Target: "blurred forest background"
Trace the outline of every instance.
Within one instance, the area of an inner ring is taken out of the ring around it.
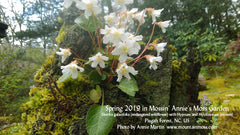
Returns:
[[[240,87],[240,13],[240,0],[150,0],[134,0],[134,3],[129,8],[139,8],[139,10],[149,7],[157,9],[165,8],[159,20],[171,20],[171,27],[168,28],[167,33],[163,35],[155,34],[153,39],[158,39],[166,41],[173,46],[173,60],[185,59],[189,47],[196,48],[196,59],[200,60],[202,65],[201,74],[207,83],[206,86],[207,91],[200,93],[200,96],[208,95],[212,102],[223,103],[227,99],[216,97],[216,93],[222,93],[230,89],[230,97],[234,99],[234,103],[228,102],[232,105],[238,102],[237,107],[240,101],[240,95],[239,91]],[[7,33],[6,37],[0,39],[0,123],[4,123],[7,118],[8,123],[21,121],[20,116],[21,114],[20,105],[28,100],[28,94],[30,87],[34,85],[34,76],[36,71],[45,60],[48,54],[51,54],[52,50],[57,48],[56,38],[61,27],[63,25],[59,16],[63,9],[63,0],[7,0],[0,3],[0,22],[4,23],[8,25]],[[103,12],[101,17],[113,11],[111,0],[102,0],[101,5]],[[151,32],[151,28],[143,26],[140,32],[147,39]],[[151,24],[151,18],[145,22]],[[238,118],[238,124],[240,124],[239,117]]]

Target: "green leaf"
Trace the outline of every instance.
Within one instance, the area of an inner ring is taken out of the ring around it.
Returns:
[[[63,82],[71,75],[70,71],[69,73],[65,74],[62,75],[59,81],[62,82]]]
[[[83,17],[80,16],[79,17],[75,19],[75,23],[77,23],[83,30],[87,31],[87,30],[88,27],[88,29],[90,32],[94,32],[96,30],[95,27],[94,21],[92,16],[89,16],[88,20],[86,17],[81,18]],[[95,21],[96,25],[97,29],[99,24],[98,23],[98,19],[94,16]],[[87,27],[86,29],[86,25],[88,26]],[[85,22],[86,24],[85,26]]]
[[[197,123],[199,124],[204,122],[208,122],[207,121],[206,119],[198,118]]]
[[[136,92],[140,89],[138,88],[136,80],[133,78],[132,77],[129,81],[127,78],[123,78],[125,79],[122,79],[118,86],[119,90],[120,89],[127,94],[134,97]]]
[[[103,73],[101,77],[102,80],[105,80],[107,77],[107,73]]]
[[[101,95],[101,89],[99,85],[96,86],[96,91],[98,95]]]
[[[90,93],[90,98],[94,103],[98,103],[100,98],[101,98],[101,89],[97,84],[96,89],[91,90]]]
[[[94,103],[98,103],[100,98],[100,97],[95,89],[94,89],[90,91],[90,98]]]
[[[87,130],[88,134],[91,135],[107,135],[111,130],[115,120],[114,113],[113,111],[108,111],[107,108],[111,107],[107,105],[106,106],[102,106],[96,105],[90,108],[87,114],[86,122]],[[103,115],[103,114],[107,114],[108,115]]]
[[[100,84],[102,80],[102,76],[100,76],[97,70],[94,70],[90,72],[89,75],[89,79],[93,81],[94,84]]]
[[[218,119],[218,115],[217,115],[213,117],[213,122],[215,123]]]

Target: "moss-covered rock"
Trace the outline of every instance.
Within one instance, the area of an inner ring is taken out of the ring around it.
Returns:
[[[64,82],[55,81],[54,78],[59,78],[59,75],[55,74],[51,74],[52,72],[52,67],[55,60],[53,56],[49,56],[45,63],[37,73],[35,77],[36,86],[32,87],[29,93],[30,99],[26,104],[22,104],[21,108],[23,111],[22,118],[26,130],[26,134],[40,134],[38,135],[47,134],[71,134],[80,133],[80,128],[82,132],[86,132],[86,130],[82,130],[85,125],[84,124],[80,127],[76,127],[73,125],[84,123],[83,122],[90,104],[92,104],[88,97],[89,93],[93,86],[88,79],[80,74],[77,79],[73,79],[69,78]],[[67,108],[66,111],[63,107]]]
[[[73,24],[73,22],[67,22],[62,28],[57,39],[59,47],[64,48],[69,48],[76,53],[63,63],[60,63],[60,58],[55,56],[54,54],[48,58],[46,62],[38,72],[35,77],[36,87],[33,87],[30,92],[30,101],[22,105],[22,108],[24,112],[22,116],[27,132],[33,134],[64,134],[68,135],[87,134],[85,121],[87,112],[90,107],[93,103],[89,98],[89,91],[95,88],[94,84],[86,76],[79,74],[78,78],[74,80],[69,78],[63,82],[56,81],[62,74],[60,68],[61,64],[68,64],[76,56],[84,59],[91,55],[94,48],[91,41],[88,36],[88,33],[80,29],[78,25]],[[154,71],[149,69],[149,64],[146,60],[142,60],[137,63],[135,67],[139,72],[135,79],[137,80],[139,90],[134,97],[136,98],[130,97],[118,88],[101,86],[104,90],[104,103],[111,106],[122,107],[126,105],[132,105],[164,107],[180,106],[195,105],[199,105],[198,96],[198,75],[200,68],[199,63],[195,62],[193,53],[191,50],[187,60],[179,61],[172,61],[172,51],[177,50],[171,45],[167,45],[161,55],[163,59],[162,62],[158,65],[158,69]],[[150,125],[144,121],[144,117],[116,117],[116,122],[110,133],[114,135],[119,134],[136,134],[140,135],[149,134],[167,135],[176,134],[192,134],[194,130],[179,130],[170,132],[166,129],[146,130],[141,129],[133,130],[117,130],[117,124],[134,125]],[[64,18],[76,9],[72,8],[63,13]],[[151,48],[145,52],[147,54],[156,55],[156,52],[152,51]],[[71,20],[74,20],[79,15],[71,14]],[[196,123],[197,118],[191,117],[192,123]],[[164,110],[160,113],[170,113],[170,110]],[[167,118],[167,116],[161,117],[148,117],[151,118]],[[145,113],[152,113],[154,112],[148,109]],[[163,38],[153,41],[157,43]],[[172,124],[163,123],[163,126],[170,125]],[[114,77],[112,82],[116,82],[116,77]],[[197,135],[203,132],[196,132]],[[154,125],[160,125],[159,123]]]

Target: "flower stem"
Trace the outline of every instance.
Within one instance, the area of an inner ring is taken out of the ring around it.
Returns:
[[[102,48],[102,42],[101,33],[99,33],[99,36],[100,48]],[[98,16],[99,29],[100,31],[101,29],[101,18]]]
[[[146,11],[146,8],[143,12],[142,16],[137,29],[135,33],[135,37],[136,36],[139,30],[143,19]]]
[[[135,58],[136,61],[130,66],[134,66],[140,59],[139,59],[149,47],[151,44],[150,43],[152,39],[154,32],[156,24],[157,23],[154,23],[151,35],[149,40],[147,44],[144,49],[139,56]]]
[[[99,37],[98,28],[96,24],[96,21],[93,13],[92,16],[95,28],[95,32],[98,44],[99,48],[99,53],[101,50]]]
[[[104,89],[102,89],[102,107],[104,104]]]
[[[96,45],[95,40],[94,40],[92,35],[88,28],[82,13],[80,9],[79,11],[81,15],[81,17],[87,30],[90,37],[94,45],[96,50],[97,50],[97,46]]]
[[[115,55],[113,61],[111,68],[110,74],[109,74],[107,83],[104,85],[106,86],[110,83],[115,73],[113,72],[113,68],[115,64],[116,60],[116,59]]]
[[[69,109],[69,108],[62,105],[58,100],[54,92],[54,90],[52,86],[51,87],[51,83],[49,79],[48,83],[51,90],[51,94],[52,93],[54,98],[59,106],[67,112]]]

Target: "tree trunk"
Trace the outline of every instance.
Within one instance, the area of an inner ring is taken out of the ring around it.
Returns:
[[[111,2],[112,4],[111,0],[107,0],[107,4],[109,11],[109,13],[113,12],[113,8]]]

